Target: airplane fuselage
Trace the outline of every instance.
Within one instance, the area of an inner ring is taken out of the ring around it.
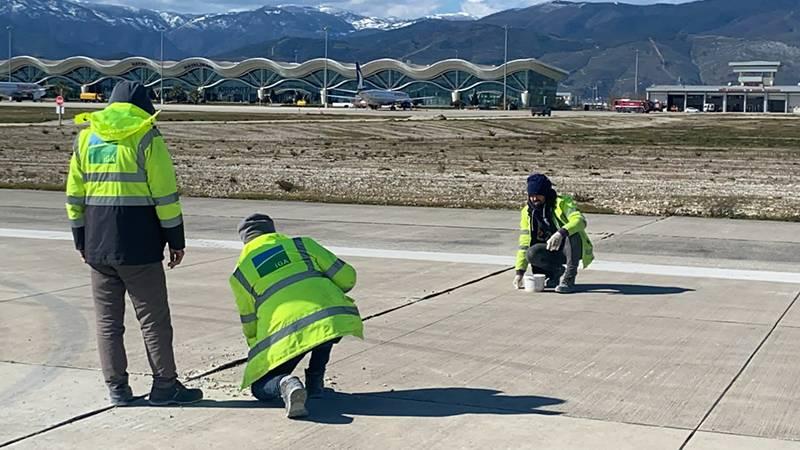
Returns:
[[[46,88],[34,83],[4,82],[0,82],[0,97],[5,97],[17,100],[29,98],[33,100],[38,100],[46,94]]]
[[[370,89],[357,92],[357,100],[364,102],[367,106],[374,107],[378,107],[386,105],[398,105],[402,107],[412,107],[412,100],[407,93],[400,91],[381,90],[375,89]]]

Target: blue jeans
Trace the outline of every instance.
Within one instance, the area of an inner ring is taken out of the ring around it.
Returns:
[[[251,385],[251,392],[258,400],[265,401],[272,401],[280,399],[280,381],[286,376],[290,375],[308,353],[312,353],[307,372],[313,374],[324,374],[326,366],[329,361],[334,341],[330,341],[316,347],[309,352],[299,355],[275,368],[259,379]]]

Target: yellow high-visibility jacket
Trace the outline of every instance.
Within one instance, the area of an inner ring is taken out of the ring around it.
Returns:
[[[576,233],[579,233],[582,243],[582,262],[584,268],[588,267],[594,259],[592,244],[585,230],[587,223],[585,217],[577,208],[577,206],[572,197],[565,195],[558,195],[553,213],[554,215],[553,219],[559,228],[564,228],[570,236]],[[519,271],[528,269],[528,262],[526,258],[526,253],[531,244],[532,238],[529,208],[527,204],[521,211],[520,224],[519,247],[516,256],[515,270]]]
[[[303,354],[324,343],[348,335],[363,338],[363,323],[354,301],[345,294],[356,285],[356,273],[353,267],[343,261],[312,239],[305,237],[290,238],[278,233],[270,233],[258,237],[245,244],[234,272],[229,280],[240,316],[243,332],[250,349],[242,387],[248,387],[271,370],[289,360]]]
[[[106,264],[143,264],[161,261],[164,245],[167,241],[172,249],[184,249],[183,220],[172,160],[163,139],[154,124],[156,115],[151,116],[138,107],[128,103],[113,103],[101,111],[76,116],[76,123],[89,122],[89,127],[82,130],[76,138],[66,185],[67,203],[67,214],[72,226],[77,248],[85,253],[87,262]]]

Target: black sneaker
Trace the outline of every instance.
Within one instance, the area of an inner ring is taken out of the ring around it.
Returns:
[[[555,288],[555,292],[562,294],[567,294],[575,292],[575,278],[570,278],[564,277],[561,281],[559,285]]]
[[[195,403],[203,400],[203,393],[201,389],[190,389],[185,387],[178,380],[171,388],[152,388],[149,398],[149,405],[154,406],[185,405]]]
[[[128,406],[136,400],[129,385],[125,385],[120,387],[110,388],[109,391],[109,397],[110,403],[114,406],[120,407],[124,406]]]

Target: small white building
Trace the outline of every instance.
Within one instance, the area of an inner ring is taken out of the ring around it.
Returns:
[[[781,62],[757,61],[749,62],[732,62],[728,64],[738,77],[738,83],[725,86],[686,85],[655,85],[647,89],[647,100],[658,101],[667,106],[667,110],[684,111],[688,108],[695,108],[701,111],[726,112],[777,113],[789,113],[800,107],[800,86],[775,86],[775,77],[781,65]]]
[[[556,95],[556,100],[559,101],[563,101],[565,105],[569,106],[573,106],[575,102],[575,98],[571,92],[557,92]]]

